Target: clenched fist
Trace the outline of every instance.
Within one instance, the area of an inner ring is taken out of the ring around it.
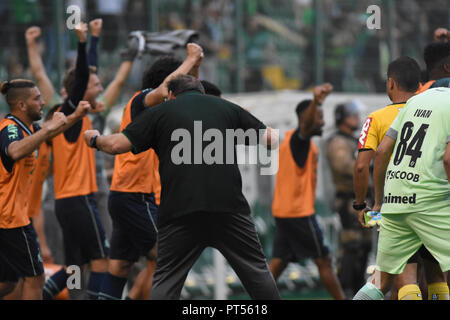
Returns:
[[[102,29],[102,19],[95,19],[91,21],[90,21],[89,25],[91,34],[92,36],[99,37],[100,34]]]
[[[188,43],[187,46],[187,51],[188,57],[191,57],[197,60],[201,60],[202,59],[204,55],[203,53],[203,49],[198,45],[194,43]]]
[[[100,136],[100,132],[97,130],[86,130],[84,133],[84,139],[87,146],[91,147],[91,138],[95,136]]]
[[[92,109],[90,103],[86,101],[80,101],[74,113],[78,118],[82,118]]]
[[[330,94],[333,89],[333,86],[329,83],[325,83],[321,85],[315,87],[313,92],[314,94],[314,101],[315,101],[320,104],[322,104],[327,96]]]
[[[67,123],[67,119],[65,115],[61,112],[55,112],[53,115],[51,120],[46,123],[46,127],[50,132],[54,132],[58,130],[62,127]]]
[[[40,27],[34,26],[29,28],[26,31],[25,36],[27,44],[34,44],[36,41],[41,35],[41,31]]]
[[[434,35],[434,40],[437,41],[441,41],[446,42],[450,41],[450,31],[445,28],[439,28],[435,30]]]

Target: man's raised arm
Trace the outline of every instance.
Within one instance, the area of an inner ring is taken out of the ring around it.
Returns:
[[[315,118],[317,115],[317,107],[321,105],[324,101],[326,97],[330,94],[333,89],[333,85],[326,83],[321,85],[314,88],[314,98],[309,107],[305,111],[300,124],[301,135],[304,137],[307,137],[311,135],[314,129],[315,123]]]
[[[163,102],[168,95],[168,91],[167,86],[168,82],[173,79],[180,75],[186,74],[190,73],[192,69],[198,68],[199,64],[203,58],[203,52],[202,48],[198,45],[190,42],[187,46],[187,56],[181,66],[167,77],[160,86],[146,95],[144,104],[148,107],[156,105]]]
[[[38,45],[37,40],[41,34],[41,30],[38,26],[34,26],[27,29],[25,35],[27,47],[29,63],[32,74],[36,81],[37,85],[41,92],[46,106],[48,106],[51,101],[54,94],[55,90],[47,74],[40,54]]]

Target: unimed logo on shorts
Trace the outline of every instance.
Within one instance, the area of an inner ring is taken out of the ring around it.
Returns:
[[[249,129],[245,131],[241,129],[226,129],[224,134],[219,129],[211,128],[203,131],[202,121],[194,121],[194,132],[193,136],[187,129],[176,129],[171,136],[171,141],[178,142],[173,148],[171,152],[171,159],[173,164],[178,165],[186,164],[201,165],[199,164],[214,165],[246,164],[261,165],[260,175],[273,175],[277,173],[278,169],[278,146],[269,150],[266,146],[257,143],[263,139],[266,129],[257,130]],[[279,137],[279,133],[276,128],[271,130]],[[248,153],[246,153],[244,144],[248,146]]]
[[[390,192],[388,195],[384,196],[384,200],[383,203],[396,204],[416,204],[416,202],[417,194],[415,193],[410,196],[406,196],[392,195]]]

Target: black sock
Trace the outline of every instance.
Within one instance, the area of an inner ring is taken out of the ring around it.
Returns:
[[[99,300],[121,300],[122,296],[123,290],[127,282],[127,278],[123,278],[112,275],[110,273],[106,273],[99,294]]]
[[[91,272],[87,290],[89,300],[96,300],[98,299],[103,280],[104,280],[106,273]]]

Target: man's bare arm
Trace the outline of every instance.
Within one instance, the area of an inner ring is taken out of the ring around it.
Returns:
[[[187,46],[187,52],[188,54],[185,60],[180,67],[168,76],[160,86],[145,96],[145,106],[150,107],[156,105],[163,102],[168,95],[168,91],[167,86],[168,82],[180,75],[187,74],[199,63],[203,57],[203,51],[201,47],[193,43],[189,43]]]
[[[99,131],[95,130],[87,130],[84,134],[85,143],[91,148],[91,139],[97,135],[96,142],[96,147],[100,150],[106,153],[113,155],[120,154],[128,152],[132,150],[132,145],[128,138],[124,134],[120,133],[104,136],[100,135]]]
[[[41,29],[35,26],[27,29],[25,35],[28,52],[28,56],[31,72],[37,83],[37,85],[41,92],[46,105],[50,103],[53,96],[55,92],[55,90],[47,74],[40,54],[38,45],[37,40],[41,34]]]
[[[59,112],[55,112],[52,119],[40,130],[33,134],[24,138],[24,139],[18,141],[12,142],[9,146],[7,150],[8,155],[13,161],[17,161],[25,157],[31,153],[38,148],[41,143],[47,140],[65,124],[67,120],[63,113]]]
[[[108,86],[105,91],[103,95],[105,102],[107,107],[111,107],[114,106],[128,77],[132,69],[133,61],[123,61],[120,66],[112,82]]]
[[[198,79],[199,77],[199,71],[201,64],[203,60],[203,55],[201,55],[201,56],[197,61],[197,62],[188,73],[190,75]]]
[[[111,83],[107,87],[103,95],[104,101],[106,105],[105,107],[108,108],[114,106],[129,75],[132,69],[133,61],[136,54],[131,54],[130,49],[124,49],[126,54],[125,55],[121,54],[122,58],[122,62],[114,78]],[[102,19],[93,19],[89,24],[92,37],[100,37],[102,29]],[[94,49],[91,46],[90,50]],[[99,110],[94,110],[97,112]]]
[[[355,163],[353,180],[354,184],[354,188],[355,200],[357,204],[363,204],[366,200],[369,182],[370,176],[370,163],[374,156],[375,151],[371,150],[365,150],[359,152]],[[358,219],[362,226],[366,227],[364,220],[364,213],[367,208],[357,211]]]
[[[91,107],[88,101],[80,101],[75,111],[71,114],[67,116],[66,115],[66,120],[65,124],[60,127],[56,130],[53,131],[49,136],[47,140],[50,140],[56,136],[62,133],[71,127],[85,116],[86,116],[89,111],[91,111]],[[48,124],[45,122],[41,125],[44,127]]]
[[[44,122],[40,130],[30,136],[28,136],[23,139],[10,144],[7,151],[12,160],[16,161],[21,159],[30,154],[39,147],[39,145],[45,141],[49,141],[54,137],[62,133],[84,117],[91,108],[89,103],[85,101],[81,101],[75,111],[70,115],[66,117],[62,112],[55,112],[51,120]]]
[[[42,212],[40,210],[39,214],[34,217],[32,222],[38,237],[39,243],[41,248],[40,249],[43,261],[46,263],[52,263],[54,262],[52,257],[50,248],[48,246],[46,236],[44,230],[44,216]]]
[[[389,162],[391,156],[395,145],[395,140],[389,136],[386,135],[383,139],[381,143],[378,147],[375,153],[374,164],[374,172],[373,176],[375,193],[375,204],[373,208],[374,211],[379,211],[383,202],[384,191],[385,177],[386,172]]]
[[[355,199],[358,204],[360,204],[364,202],[367,196],[367,192],[369,183],[370,175],[370,163],[373,158],[376,152],[372,150],[359,151],[355,164],[354,169],[354,176],[353,176]]]
[[[321,85],[314,88],[314,98],[310,105],[304,112],[300,125],[301,134],[303,137],[307,137],[311,134],[314,129],[315,122],[315,118],[317,114],[317,107],[321,105],[324,101],[326,97],[330,94],[333,89],[332,84],[326,83]]]
[[[278,147],[279,143],[279,136],[277,132],[277,131],[270,127],[267,127],[267,128],[263,136],[262,143],[262,144],[266,146],[270,149],[274,149]]]

